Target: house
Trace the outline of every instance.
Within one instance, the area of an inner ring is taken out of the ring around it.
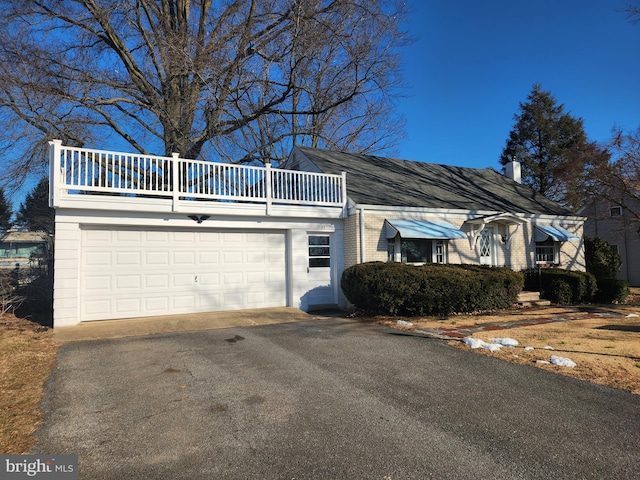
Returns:
[[[584,271],[583,219],[496,171],[453,167],[296,147],[281,168],[244,166],[148,155],[120,153],[63,146],[58,140],[50,145],[50,205],[56,208],[56,240],[54,278],[54,326],[68,326],[84,321],[283,306],[297,307],[307,311],[329,305],[347,305],[339,287],[342,271],[351,264],[375,260],[503,265],[518,269],[540,265],[556,265]],[[509,166],[514,178],[518,177],[517,163]]]
[[[539,266],[560,266],[567,269],[584,270],[585,264],[582,234],[584,218],[572,215],[568,210],[520,183],[519,163],[515,162],[507,166],[508,178],[492,169],[467,168],[327,151],[304,147],[295,147],[282,168],[325,173],[347,172],[348,205],[344,225],[346,265],[371,261],[386,261],[482,264],[507,267],[518,270]]]
[[[42,257],[50,239],[50,234],[43,232],[22,231],[14,229],[8,231],[0,234],[0,269],[12,269],[16,267],[28,267],[35,261]]]
[[[608,242],[620,255],[622,263],[617,279],[625,280],[632,286],[640,286],[640,221],[638,217],[640,213],[640,201],[638,197],[607,195],[607,197],[593,197],[583,208],[579,213],[587,217],[583,233],[592,238],[598,237]]]

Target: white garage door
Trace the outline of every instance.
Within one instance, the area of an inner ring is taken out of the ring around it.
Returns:
[[[83,230],[81,252],[81,321],[255,308],[286,306],[285,235],[280,232],[247,232],[216,230],[183,231],[92,228]]]

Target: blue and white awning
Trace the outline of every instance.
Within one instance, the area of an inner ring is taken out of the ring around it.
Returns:
[[[393,238],[398,234],[403,238],[441,239],[449,239],[466,238],[465,234],[451,223],[442,220],[438,221],[405,219],[386,219],[385,224],[386,236],[388,239]]]
[[[549,237],[555,241],[565,242],[568,241],[579,240],[579,237],[563,228],[558,226],[550,225],[544,225],[536,224],[535,227],[536,228],[534,238],[536,242],[542,242],[548,239]]]

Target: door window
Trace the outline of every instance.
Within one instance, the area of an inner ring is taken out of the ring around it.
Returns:
[[[330,235],[309,235],[308,238],[309,262],[309,268],[330,267]]]

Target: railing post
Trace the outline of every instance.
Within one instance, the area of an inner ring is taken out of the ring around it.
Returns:
[[[271,163],[265,163],[266,191],[266,215],[271,215],[272,195],[272,167]]]
[[[60,203],[60,191],[62,187],[62,182],[61,167],[60,163],[61,159],[62,141],[56,139],[49,142],[50,149],[49,150],[49,207],[57,207]]]
[[[172,199],[172,210],[176,212],[178,204],[180,189],[180,176],[179,153],[172,153],[171,168],[171,177]]]
[[[346,176],[346,172],[342,171],[344,172],[341,172],[341,186],[342,206],[343,210],[345,210],[347,205],[347,191]]]

